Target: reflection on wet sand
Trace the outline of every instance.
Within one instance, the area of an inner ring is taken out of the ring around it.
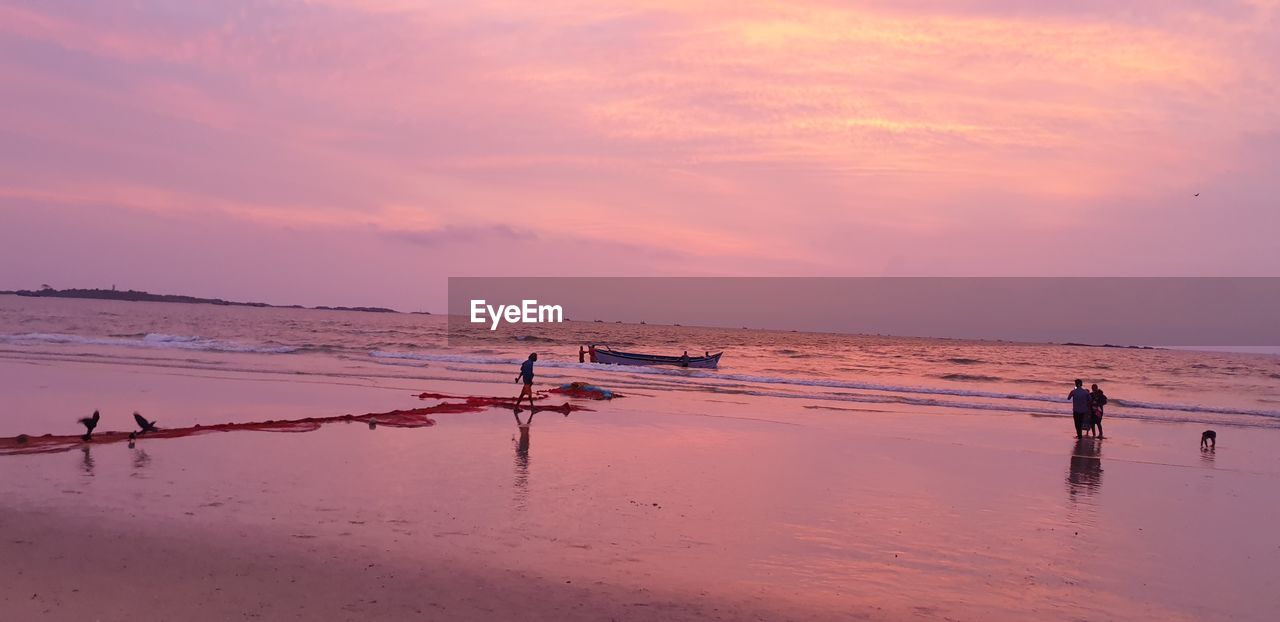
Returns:
[[[134,449],[133,464],[133,468],[139,470],[146,468],[150,464],[151,459],[148,453],[142,449]]]
[[[1073,502],[1080,500],[1079,497],[1092,497],[1100,490],[1102,481],[1101,452],[1101,441],[1094,438],[1083,438],[1076,441],[1074,445],[1067,477],[1067,484],[1069,499]]]
[[[518,434],[514,464],[514,481],[516,510],[523,511],[528,508],[529,484],[529,456],[530,430],[533,417],[535,413],[530,412],[528,419],[522,423],[518,413],[513,413],[517,424]]]
[[[86,476],[94,476],[94,459],[91,454],[91,449],[87,446],[81,447],[83,456],[80,467]]]
[[[1201,448],[1200,459],[1203,464],[1208,467],[1214,467],[1216,455],[1216,448]]]

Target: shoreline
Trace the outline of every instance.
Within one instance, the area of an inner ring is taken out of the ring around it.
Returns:
[[[675,382],[699,391],[718,392],[754,384],[745,394],[800,401],[823,400],[830,409],[859,404],[877,404],[963,412],[982,410],[1019,415],[1026,414],[1052,416],[1064,413],[1056,393],[1028,393],[1024,385],[1008,385],[980,390],[944,383],[936,385],[845,381],[791,376],[761,377],[722,370],[714,371],[596,365],[554,360],[540,362],[541,377],[556,384],[582,380],[632,391],[670,390]],[[420,383],[445,382],[480,382],[492,386],[506,387],[505,372],[490,368],[517,364],[523,359],[515,355],[492,357],[450,353],[424,352],[384,359],[376,352],[370,353],[364,369],[336,371],[323,362],[310,360],[314,353],[298,352],[264,357],[245,353],[200,351],[201,359],[177,360],[183,351],[145,348],[123,349],[136,355],[124,356],[112,349],[35,352],[0,349],[0,364],[70,364],[78,367],[149,368],[161,374],[216,374],[267,381],[311,382],[321,386],[351,382],[417,392]],[[1108,417],[1156,422],[1196,422],[1202,425],[1247,428],[1280,428],[1280,410],[1272,408],[1259,409],[1218,405],[1172,403],[1126,396],[1114,399]],[[489,379],[464,378],[450,368],[463,363],[481,367],[464,371],[483,371]],[[0,435],[32,434],[33,428],[9,430],[0,425]],[[857,395],[841,393],[861,390]]]
[[[499,410],[435,415],[433,427],[408,429],[336,424],[303,434],[220,434],[87,447],[54,455],[0,456],[3,542],[0,596],[8,612],[59,617],[224,619],[232,616],[360,618],[675,619],[1028,619],[1261,620],[1280,603],[1266,569],[1280,563],[1280,542],[1269,527],[1280,515],[1268,492],[1280,481],[1279,430],[1226,432],[1213,455],[1197,451],[1195,424],[1112,420],[1107,440],[1076,442],[1068,419],[976,413],[954,416],[918,407],[869,408],[838,414],[805,408],[803,401],[748,396],[630,394],[626,399],[588,403],[592,412],[539,414],[523,450],[510,414]],[[188,403],[195,422],[337,414],[351,404],[413,406],[419,401],[397,388],[182,376],[135,368],[151,412],[182,423],[182,414],[162,405]],[[120,381],[124,370],[77,367],[79,391]],[[420,387],[455,394],[492,394],[489,383],[438,382]],[[67,400],[85,399],[62,380]],[[1198,544],[1211,532],[1216,546]]]
[[[1280,507],[1271,493],[1280,482],[1280,427],[1251,417],[1152,408],[1274,408],[1273,362],[1248,357],[1056,347],[1000,347],[931,342],[706,333],[736,343],[733,363],[712,374],[660,369],[605,369],[564,360],[539,362],[536,390],[582,380],[626,395],[620,400],[571,402],[591,409],[520,416],[465,399],[475,395],[502,406],[517,393],[514,362],[527,356],[528,343],[500,340],[473,356],[435,349],[443,321],[381,315],[331,317],[301,312],[11,301],[17,330],[51,335],[0,347],[1,437],[47,432],[64,436],[66,452],[0,456],[0,523],[11,538],[1,541],[0,600],[6,611],[55,618],[232,617],[630,619],[994,619],[1265,620],[1280,604],[1280,588],[1269,569],[1280,566]],[[1119,408],[1108,412],[1106,440],[1076,441],[1061,379],[1077,373],[1105,384]],[[144,435],[133,443],[75,443],[76,420],[101,408],[100,433],[132,429],[134,410],[173,434]],[[1218,427],[1217,451],[1197,447],[1203,428]],[[107,338],[61,339],[86,327]],[[844,351],[834,358],[813,356],[836,345]],[[626,329],[620,339],[642,339],[648,332]]]

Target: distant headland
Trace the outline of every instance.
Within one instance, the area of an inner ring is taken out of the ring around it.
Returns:
[[[1152,346],[1125,345],[1105,344],[1092,344],[1072,342],[1066,342],[1059,345],[1082,347],[1109,348],[1136,349],[1144,349],[1148,350],[1155,349],[1165,349],[1163,348],[1156,348]]]
[[[227,306],[328,310],[379,313],[402,313],[393,309],[381,307],[367,307],[323,306],[307,307],[300,305],[276,305],[267,303],[230,301],[216,298],[204,298],[184,295],[158,294],[135,290],[99,289],[72,288],[66,289],[55,289],[47,286],[38,290],[26,290],[0,291],[0,295],[4,294],[31,297],[67,298],[176,303],[189,304],[207,304]],[[412,312],[429,316],[430,312]]]

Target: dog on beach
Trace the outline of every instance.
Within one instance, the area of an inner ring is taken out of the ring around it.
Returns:
[[[1208,448],[1212,448],[1216,449],[1216,432],[1213,430],[1207,430],[1202,433],[1200,444],[1202,449]]]

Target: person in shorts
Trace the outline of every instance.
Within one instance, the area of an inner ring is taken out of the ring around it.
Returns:
[[[532,386],[534,377],[533,365],[537,360],[536,352],[530,354],[527,360],[522,363],[520,373],[515,380],[518,382],[523,381],[523,387],[515,403],[515,409],[518,413],[521,399],[528,397],[530,408],[534,407]]]
[[[1075,379],[1075,387],[1066,398],[1072,401],[1073,417],[1078,439],[1083,438],[1083,432],[1092,425],[1092,412],[1091,395],[1089,391],[1083,388],[1082,380]]]

